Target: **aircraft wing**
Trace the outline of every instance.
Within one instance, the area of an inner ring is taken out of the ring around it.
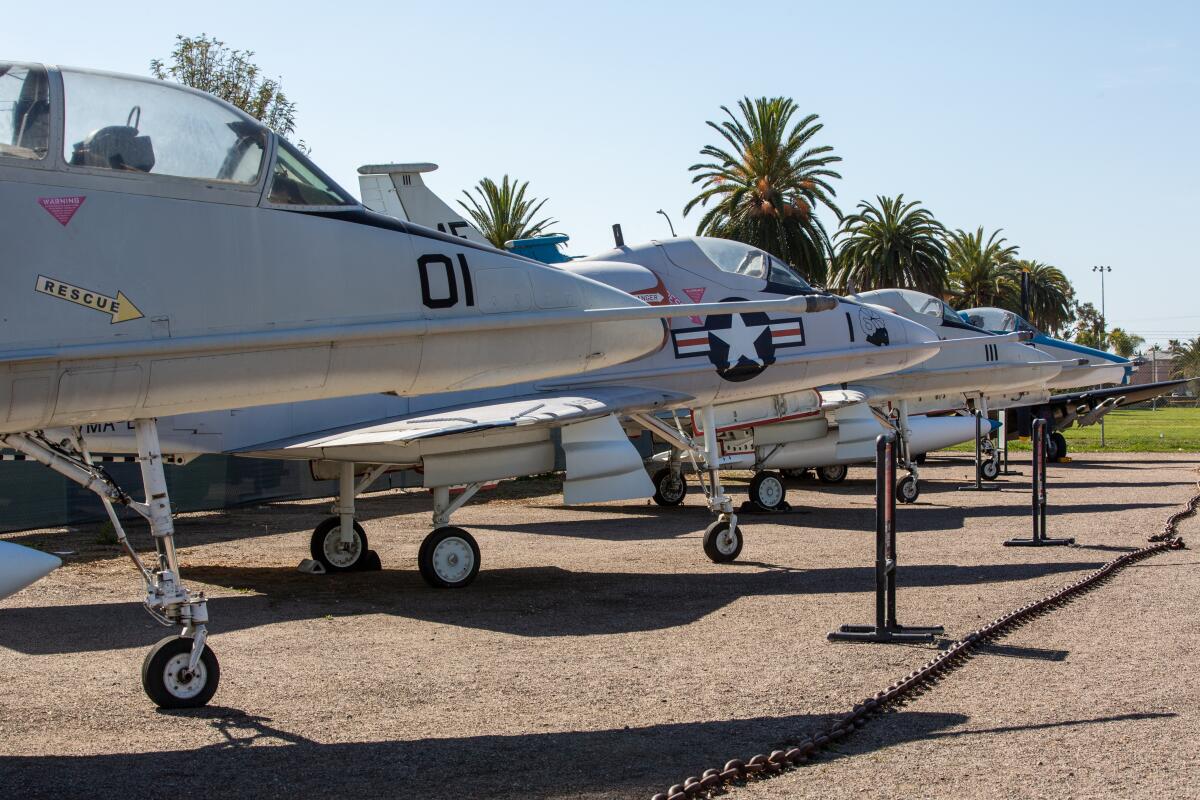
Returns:
[[[1190,379],[1176,379],[1138,385],[1128,385],[1055,395],[1050,398],[1050,402],[1093,408],[1107,401],[1118,400],[1117,405],[1126,405],[1146,401],[1167,393],[1172,389],[1188,383]]]
[[[320,431],[239,448],[233,453],[247,455],[338,460],[338,449],[385,446],[403,447],[409,443],[430,438],[474,434],[502,429],[549,427],[580,422],[613,414],[655,410],[664,406],[691,400],[687,395],[639,387],[619,386],[589,387],[566,392],[538,392],[486,402],[450,406]],[[398,463],[404,463],[398,452]]]

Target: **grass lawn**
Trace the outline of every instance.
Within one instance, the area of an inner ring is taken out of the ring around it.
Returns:
[[[1100,447],[1100,425],[1096,424],[1085,428],[1074,426],[1063,432],[1068,442],[1068,453],[1091,452],[1157,452],[1200,451],[1200,408],[1165,408],[1157,410],[1116,410],[1105,416],[1105,447]],[[1011,450],[1029,450],[1029,441],[1010,442]],[[956,450],[973,451],[973,445],[961,445],[950,449]]]

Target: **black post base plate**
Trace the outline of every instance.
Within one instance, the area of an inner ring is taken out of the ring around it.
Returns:
[[[831,632],[826,637],[831,641],[865,641],[882,643],[931,642],[935,636],[944,633],[944,626],[906,626],[902,625],[880,628],[873,625],[848,624],[840,626],[839,630]]]
[[[1075,544],[1075,539],[1073,538],[1044,538],[1040,539],[1026,538],[1014,538],[1003,542],[1004,546],[1065,546]]]

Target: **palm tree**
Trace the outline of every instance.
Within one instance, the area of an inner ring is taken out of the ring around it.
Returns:
[[[1116,327],[1108,333],[1108,342],[1115,353],[1123,358],[1131,358],[1145,341],[1143,337],[1125,332],[1122,328]]]
[[[1062,271],[1056,267],[1036,260],[1019,260],[1015,264],[1018,280],[1020,272],[1028,272],[1029,298],[1029,322],[1040,329],[1053,333],[1059,332],[1074,319],[1073,307],[1074,295],[1073,287]],[[1023,309],[1018,308],[1009,309],[1023,313]]]
[[[547,235],[549,226],[556,224],[556,220],[545,218],[536,222],[531,221],[548,200],[525,197],[528,182],[520,183],[510,180],[508,175],[504,175],[499,186],[490,178],[483,178],[473,190],[479,195],[479,201],[467,191],[463,192],[470,204],[457,201],[467,212],[486,239],[496,247],[503,250],[509,241]]]
[[[1171,340],[1169,351],[1174,357],[1172,372],[1172,378],[1195,378],[1200,377],[1200,337],[1196,337],[1190,341],[1181,343],[1176,340]],[[1197,388],[1197,381],[1193,380],[1189,385],[1194,393]]]
[[[947,239],[949,267],[949,280],[952,294],[962,307],[996,306],[1010,309],[1019,306],[1019,287],[1014,267],[1014,260],[1018,247],[1005,245],[1006,239],[1000,236],[1001,228],[995,231],[984,241],[984,230],[981,225],[973,234],[956,229]]]
[[[866,201],[858,203],[858,212],[846,217],[836,238],[842,239],[837,255],[838,271],[832,284],[845,289],[852,285],[859,290],[883,288],[911,288],[941,297],[945,289],[947,268],[947,250],[944,243],[945,229],[919,201],[905,202],[902,193],[896,197],[877,196],[878,207]]]
[[[815,212],[822,204],[842,218],[831,198],[837,194],[827,180],[842,177],[828,166],[841,160],[829,146],[812,146],[812,139],[823,127],[811,113],[793,124],[791,120],[799,108],[791,98],[744,98],[738,103],[741,119],[724,106],[720,108],[729,118],[719,123],[710,121],[706,123],[724,139],[724,145],[707,145],[699,152],[712,160],[689,167],[702,190],[684,208],[685,215],[698,205],[705,206],[714,201],[698,223],[697,234],[733,239],[750,244],[783,259],[811,282],[825,283],[827,262],[834,252],[828,234]]]

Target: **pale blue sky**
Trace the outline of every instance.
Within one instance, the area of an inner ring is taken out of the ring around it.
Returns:
[[[168,55],[175,33],[216,35],[235,47],[251,49],[299,105],[298,133],[313,149],[313,159],[357,195],[356,166],[381,161],[433,161],[442,165],[429,184],[447,199],[486,175],[526,178],[581,254],[609,246],[611,222],[621,222],[630,241],[667,235],[659,207],[671,213],[678,230],[692,232],[699,214],[683,219],[680,211],[692,192],[688,167],[713,136],[703,123],[744,95],[787,94],[826,123],[819,138],[844,158],[836,191],[843,210],[883,192],[921,199],[948,227],[1001,227],[1023,255],[1059,265],[1075,283],[1082,299],[1101,303],[1095,264],[1113,265],[1107,284],[1108,320],[1153,340],[1200,335],[1200,257],[1194,245],[1200,166],[1195,150],[1200,117],[1200,12],[1193,3],[797,3],[472,3],[240,3],[152,4],[99,12],[94,3],[8,4],[0,34],[0,57],[145,73],[151,57]]]

